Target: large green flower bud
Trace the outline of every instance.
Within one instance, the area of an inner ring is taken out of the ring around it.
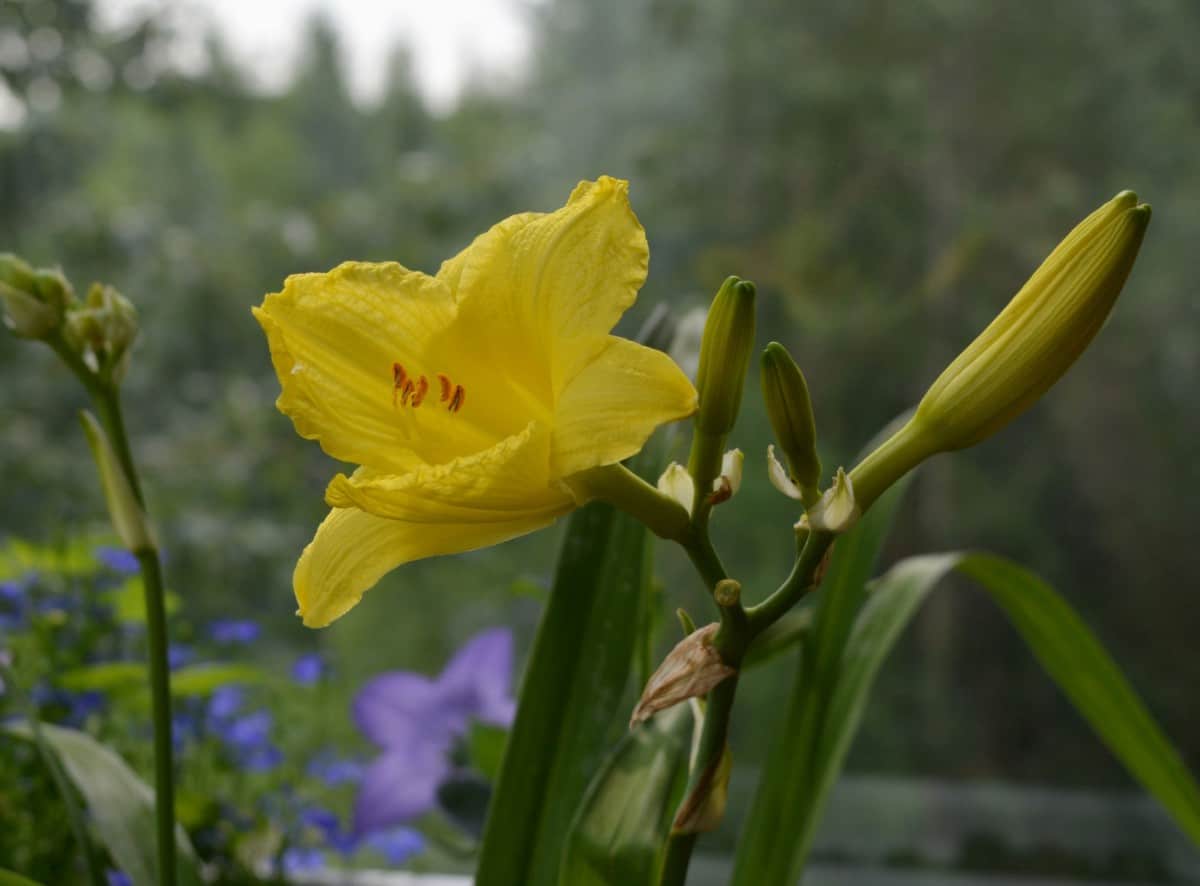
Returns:
[[[1151,216],[1150,206],[1138,203],[1135,193],[1125,190],[1087,217],[1058,245],[1006,307],[978,337],[943,371],[922,399],[911,421],[852,471],[851,477],[859,504],[864,511],[880,493],[918,463],[934,453],[963,448],[981,442],[1018,416],[1052,386],[1080,356],[1107,318],[1131,270]]]
[[[702,339],[696,383],[700,401],[695,423],[700,431],[721,438],[731,431],[738,415],[745,376],[754,342],[756,290],[753,283],[731,276],[722,285],[710,308]]]

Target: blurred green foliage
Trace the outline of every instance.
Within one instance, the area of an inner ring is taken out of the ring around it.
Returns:
[[[531,10],[535,47],[526,83],[511,95],[477,84],[451,112],[434,115],[420,97],[405,53],[397,52],[380,103],[362,108],[349,100],[335,33],[319,20],[308,29],[297,74],[280,95],[257,92],[214,36],[203,73],[183,76],[166,64],[171,33],[155,19],[119,35],[96,32],[86,0],[41,0],[0,5],[0,34],[32,46],[38,28],[59,33],[57,52],[3,54],[0,75],[28,111],[21,126],[0,133],[0,245],[41,264],[60,262],[75,282],[110,281],[137,303],[144,323],[126,385],[132,431],[170,560],[170,582],[197,617],[252,613],[269,621],[277,650],[301,637],[290,597],[290,568],[324,511],[320,492],[335,467],[272,409],[277,387],[250,307],[294,272],[326,269],[345,259],[394,260],[428,272],[504,215],[559,205],[575,181],[604,173],[626,177],[651,242],[651,276],[628,329],[660,299],[682,308],[703,304],[728,273],[758,283],[761,339],[778,338],[798,357],[811,385],[826,470],[837,468],[888,419],[912,404],[941,368],[1005,302],[1072,223],[1120,189],[1133,188],[1156,209],[1142,255],[1107,331],[1047,400],[986,446],[927,465],[905,507],[891,553],[983,546],[1028,563],[1062,589],[1119,659],[1194,766],[1200,765],[1200,722],[1192,714],[1200,662],[1183,654],[1200,628],[1192,593],[1200,566],[1191,513],[1200,485],[1194,381],[1200,360],[1200,268],[1194,260],[1200,217],[1200,6],[1187,0],[1109,4],[1055,0],[1031,14],[998,4],[864,0],[835,4],[773,0],[553,0]],[[1072,783],[1122,783],[1123,776],[980,595],[936,597],[883,675],[850,768]],[[430,664],[475,627],[504,619],[531,637],[539,601],[505,592],[515,577],[544,583],[551,570],[554,532],[484,553],[409,566],[388,577],[361,607],[323,634],[352,681],[386,667]],[[0,345],[1,530],[50,539],[100,519],[104,510],[73,415],[81,398],[51,356],[6,337]],[[749,455],[743,492],[714,518],[718,545],[754,600],[785,573],[793,511],[758,469],[770,435],[753,379],[733,441]],[[747,680],[734,741],[745,761],[764,747],[779,681]],[[669,605],[706,606],[680,558],[668,552],[661,563]]]

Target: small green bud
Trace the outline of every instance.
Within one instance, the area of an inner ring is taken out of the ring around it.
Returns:
[[[44,339],[61,325],[70,285],[60,289],[58,284],[65,284],[61,274],[54,271],[36,271],[20,258],[10,254],[0,254],[0,304],[3,310],[5,324],[20,338]]]
[[[699,405],[696,421],[697,428],[704,433],[720,437],[731,432],[738,415],[744,382],[754,338],[755,320],[755,286],[732,275],[722,285],[709,310],[702,340],[696,381],[699,397]]]
[[[1082,220],[1052,252],[993,322],[945,369],[923,397],[912,419],[854,469],[851,475],[863,510],[897,479],[932,454],[971,446],[984,440],[1013,420],[1044,394],[1079,357],[1104,324],[1132,268],[1151,216],[1150,206],[1138,203],[1135,193],[1125,190]]]
[[[4,283],[0,283],[0,303],[3,307],[3,319],[6,326],[17,336],[22,338],[37,339],[45,338],[58,326],[61,319],[50,306],[45,304],[32,295]]]
[[[70,347],[80,352],[88,366],[94,371],[106,371],[119,383],[128,365],[127,352],[138,332],[137,312],[133,305],[112,286],[95,283],[90,287],[84,304],[67,312],[64,336]]]
[[[60,314],[68,309],[75,301],[75,296],[73,288],[62,272],[56,269],[39,269],[35,274],[34,284],[38,295],[40,299],[57,310]]]
[[[806,507],[815,504],[820,495],[819,489],[821,465],[816,449],[816,430],[809,390],[802,372],[785,348],[777,342],[771,342],[763,352],[761,364],[761,383],[766,410],[786,462],[788,480],[799,490]]]
[[[6,284],[18,290],[32,294],[35,292],[34,271],[31,266],[19,257],[10,253],[0,253],[0,283]]]

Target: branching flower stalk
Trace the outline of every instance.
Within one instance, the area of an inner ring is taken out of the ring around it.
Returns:
[[[159,551],[151,533],[145,532],[132,551],[139,563],[146,611],[147,657],[152,704],[155,786],[156,843],[160,883],[171,886],[175,883],[176,857],[174,806],[173,750],[171,736],[171,708],[164,582]],[[49,343],[76,375],[87,390],[137,507],[144,515],[145,503],[123,416],[118,385],[114,380],[103,378],[91,370],[63,341],[51,339]]]
[[[128,365],[129,348],[138,332],[136,312],[128,300],[112,287],[94,283],[84,300],[77,299],[71,285],[59,271],[33,268],[16,256],[0,254],[0,301],[5,323],[17,337],[43,340],[74,374],[87,392],[99,421],[86,411],[82,415],[84,430],[94,454],[114,528],[126,548],[138,559],[143,585],[146,614],[148,668],[152,702],[158,883],[173,886],[176,881],[176,856],[171,711],[164,585],[159,553],[145,513],[145,503],[122,412],[119,387]]]
[[[992,324],[940,375],[905,426],[848,474],[840,468],[832,486],[817,498],[813,480],[820,471],[808,389],[798,368],[780,344],[771,343],[763,357],[763,384],[768,413],[787,459],[786,470],[769,450],[768,471],[776,489],[804,504],[806,512],[796,524],[798,554],[790,577],[762,603],[745,609],[738,593],[725,593],[730,582],[707,532],[713,498],[703,495],[693,504],[688,536],[681,543],[718,607],[720,625],[712,642],[723,664],[734,671],[708,692],[698,751],[666,851],[659,886],[683,886],[698,834],[719,822],[721,807],[695,821],[690,811],[705,805],[722,805],[728,769],[727,736],[741,662],[755,639],[819,584],[823,564],[838,533],[850,530],[860,515],[885,490],[930,455],[980,443],[1029,407],[1073,364],[1104,323],[1132,267],[1151,214],[1132,192],[1122,192],[1083,220],[1050,255]],[[698,375],[699,402],[688,472],[697,491],[711,488],[726,438],[737,415],[749,344],[753,338],[753,287],[731,277],[715,298],[705,335]],[[816,728],[818,712],[806,712],[805,729]]]

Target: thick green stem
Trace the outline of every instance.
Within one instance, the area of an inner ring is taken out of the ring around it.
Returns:
[[[676,500],[665,495],[620,463],[593,468],[574,475],[566,481],[574,494],[582,501],[597,499],[608,502],[639,520],[659,537],[685,543],[688,532],[688,513]]]
[[[835,537],[832,533],[816,532],[809,534],[787,580],[767,600],[746,610],[736,598],[732,605],[720,606],[721,626],[714,641],[724,663],[738,669],[744,655],[756,637],[785,613],[814,586],[817,571]],[[709,693],[698,752],[685,793],[685,804],[695,791],[710,788],[704,782],[716,769],[725,750],[729,726],[738,680],[736,674],[718,685]],[[694,526],[684,548],[711,592],[727,575],[710,541],[705,526]],[[659,886],[681,886],[685,883],[690,857],[697,840],[697,833],[680,833],[671,835]]]
[[[815,576],[822,560],[836,538],[834,534],[826,532],[812,532],[808,536],[790,575],[781,586],[764,601],[747,609],[746,614],[749,622],[751,638],[756,637],[788,611],[805,595],[813,589]]]
[[[151,547],[135,552],[141,571],[146,612],[147,649],[152,707],[155,783],[155,810],[159,883],[163,886],[174,886],[176,879],[176,858],[171,704],[164,585],[158,550]],[[124,423],[117,390],[112,386],[85,380],[111,445],[139,503],[144,506],[141,488]]]
[[[142,574],[147,623],[148,659],[151,689],[153,725],[156,809],[156,825],[160,883],[171,886],[175,883],[176,858],[171,713],[165,605],[161,566],[157,550],[151,549],[137,553]]]
[[[692,852],[698,837],[696,833],[674,835],[669,841],[665,861],[660,877],[660,886],[684,886]]]
[[[695,494],[691,524],[694,533],[705,532],[712,507],[709,499],[715,481],[720,474],[725,436],[706,433],[697,427],[694,431],[691,450],[689,456],[688,471],[693,479]]]

